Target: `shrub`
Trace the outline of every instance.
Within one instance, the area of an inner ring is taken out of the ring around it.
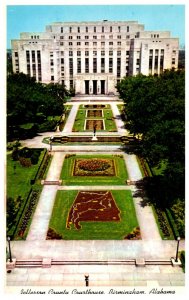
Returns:
[[[170,235],[169,226],[168,228],[168,223],[164,215],[162,210],[161,209],[156,207],[155,210],[156,208],[156,213],[157,215],[160,228],[164,236],[169,237]]]
[[[31,157],[32,151],[30,148],[26,147],[23,148],[19,150],[19,155],[20,157],[29,158]]]
[[[181,251],[180,256],[180,257],[182,264],[183,271],[185,272],[185,251]]]
[[[38,131],[40,132],[53,131],[54,131],[57,124],[57,121],[53,120],[49,120],[51,121],[47,121],[39,125]]]
[[[51,228],[48,229],[48,230],[46,239],[49,240],[53,239],[58,240],[62,239],[62,236],[57,233]]]
[[[176,203],[170,209],[174,219],[177,226],[177,228],[181,237],[184,237],[185,235],[185,204],[183,200],[179,199],[178,199]]]
[[[32,215],[38,199],[40,191],[38,190],[33,190],[30,197],[29,202],[29,203],[26,210],[25,209],[24,217],[22,219],[19,229],[18,235],[22,238],[25,233],[25,232],[27,229],[30,219]]]
[[[19,159],[19,151],[16,147],[15,149],[13,149],[12,154],[12,158],[15,162],[16,161]]]
[[[124,237],[124,239],[133,240],[141,239],[140,227],[139,229],[139,227],[135,227],[137,228],[133,228],[135,229],[130,233]]]
[[[20,164],[24,167],[31,167],[32,163],[31,165],[31,159],[30,158],[20,157],[19,160]]]
[[[48,154],[45,159],[43,164],[38,174],[38,179],[42,179],[44,175],[50,161],[51,157],[51,156],[52,155]]]
[[[31,162],[31,163],[35,165],[36,163],[37,165],[40,155],[41,151],[43,150],[39,149],[34,149],[33,151],[32,149]]]

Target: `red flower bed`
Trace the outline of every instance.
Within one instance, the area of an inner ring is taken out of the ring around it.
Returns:
[[[89,159],[76,159],[74,165],[74,170],[73,175],[76,176],[115,176],[115,172],[114,161],[113,159],[106,159],[96,158],[93,158]]]

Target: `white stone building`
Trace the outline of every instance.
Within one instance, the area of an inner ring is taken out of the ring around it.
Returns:
[[[59,22],[46,26],[46,31],[42,33],[21,33],[20,39],[12,40],[13,71],[17,73],[22,72],[36,78],[36,80],[45,83],[56,82],[64,84],[69,89],[74,87],[76,94],[116,94],[116,84],[124,77],[141,73],[145,75],[154,74],[160,74],[163,70],[173,68],[177,69],[178,65],[179,39],[170,37],[170,32],[155,31],[145,31],[144,26],[135,21],[112,21],[105,20],[93,22]]]

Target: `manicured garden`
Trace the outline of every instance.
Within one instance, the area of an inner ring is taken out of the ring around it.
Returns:
[[[72,130],[72,131],[77,132],[89,131],[93,131],[93,125],[92,127],[86,126],[86,121],[90,122],[94,120],[95,123],[102,122],[103,119],[104,121],[104,127],[100,126],[96,129],[100,131],[105,131],[114,132],[117,130],[112,111],[108,105],[104,106],[100,110],[97,105],[95,107],[97,106],[97,108],[93,108],[95,106],[93,105],[87,105],[89,106],[84,105],[80,105],[75,120]]]
[[[126,168],[125,161],[122,155],[78,155],[73,154],[69,155],[66,155],[63,165],[60,178],[63,182],[63,185],[121,185],[125,185],[128,178],[128,176]]]
[[[7,155],[7,232],[12,238],[16,239],[25,238],[27,234],[35,208],[37,204],[41,190],[40,180],[44,178],[45,176],[51,160],[51,156],[48,154],[46,149],[14,148],[12,152]]]
[[[184,232],[184,214],[185,210],[184,205],[182,201],[178,199],[173,205],[169,206],[162,205],[161,192],[160,194],[160,198],[158,203],[155,202],[151,204],[155,219],[162,239],[168,239],[168,240],[176,238],[179,236],[184,237],[185,233]],[[160,165],[161,166],[154,167],[150,167],[146,160],[142,158],[137,157],[139,167],[143,177],[161,176],[166,168],[166,161],[162,161]]]
[[[90,221],[80,221],[80,230],[75,227],[73,222],[69,222],[69,229],[67,225],[70,211],[79,192],[75,190],[70,191],[58,191],[56,197],[51,218],[49,224],[49,229],[47,235],[47,239],[54,239],[77,240],[92,240],[96,239],[103,240],[109,240],[116,239],[114,240],[131,239],[140,239],[140,231],[136,215],[132,197],[131,192],[127,190],[111,191],[112,196],[120,213],[120,220],[105,221],[98,221],[90,219]],[[91,212],[92,208],[88,207],[88,212]],[[90,193],[90,191],[86,191],[86,193]],[[92,197],[91,199],[96,199]]]

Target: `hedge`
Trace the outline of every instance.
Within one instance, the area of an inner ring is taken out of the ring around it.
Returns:
[[[173,233],[175,239],[178,239],[176,238],[180,236],[180,235],[177,229],[177,227],[170,211],[167,207],[165,210],[165,212],[167,217]]]

